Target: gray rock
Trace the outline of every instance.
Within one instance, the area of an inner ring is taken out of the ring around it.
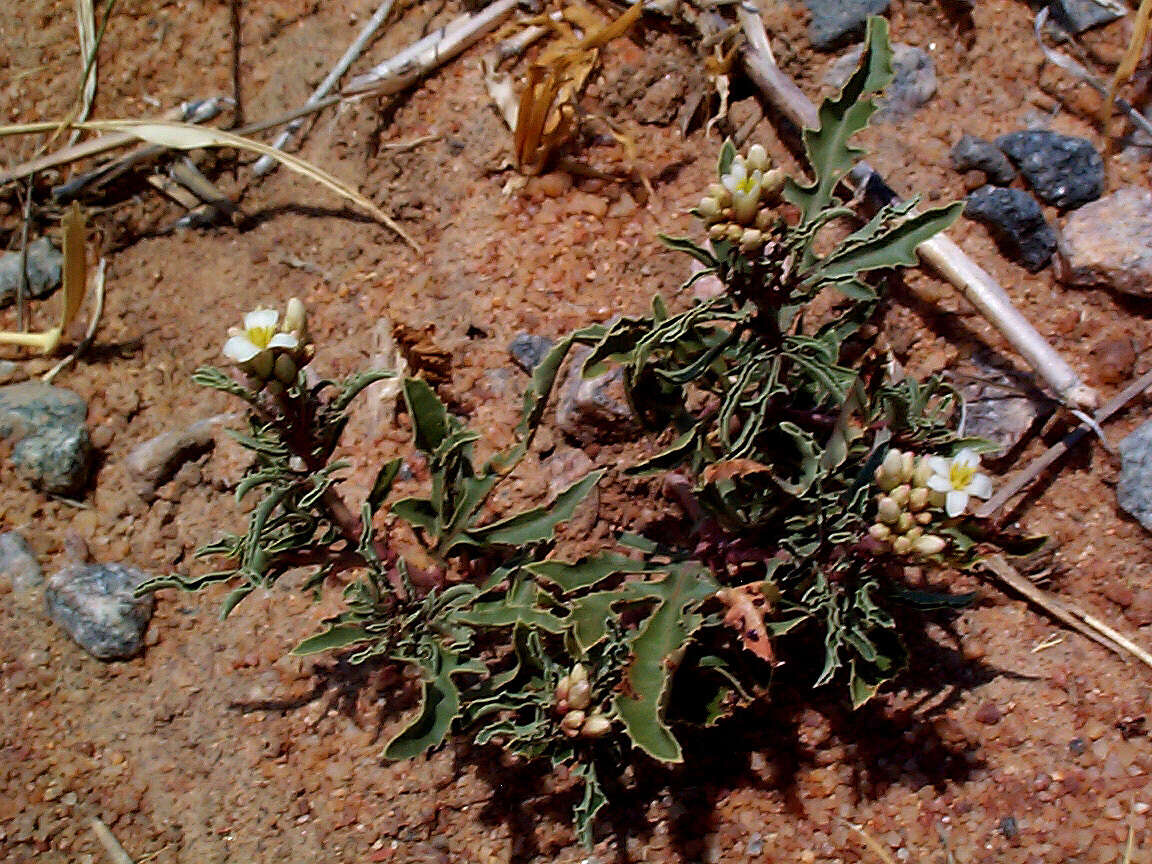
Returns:
[[[1152,192],[1136,187],[1125,187],[1070,214],[1065,221],[1057,272],[1058,279],[1068,284],[1085,287],[1100,286],[1142,297],[1152,297]]]
[[[1031,130],[1011,133],[998,137],[995,142],[1019,168],[1030,186],[1041,199],[1064,210],[1074,209],[1099,198],[1104,192],[1105,176],[1103,160],[1091,143],[1085,139],[1065,135],[1047,130]]]
[[[985,357],[974,357],[975,376],[961,388],[965,403],[965,433],[991,441],[998,445],[997,455],[1003,455],[1020,444],[1048,406],[1044,398],[1026,377],[1011,370],[1004,369],[990,362]]]
[[[980,170],[986,175],[988,183],[998,186],[1007,186],[1016,177],[1016,170],[1003,151],[990,142],[976,136],[965,134],[952,149],[950,156],[953,167],[958,171]]]
[[[92,449],[85,421],[87,405],[84,399],[72,391],[36,381],[30,381],[0,387],[0,437],[12,442],[11,459],[22,475],[35,487],[54,494],[72,494],[82,488],[88,477],[92,459]]]
[[[238,419],[240,415],[233,413],[224,413],[198,421],[185,429],[165,432],[134,447],[125,460],[128,471],[136,482],[136,490],[146,501],[156,498],[156,490],[170,480],[184,463],[206,452],[214,447],[221,429]]]
[[[63,257],[61,253],[54,248],[47,237],[42,237],[28,244],[26,269],[28,278],[28,292],[30,297],[37,298],[47,296],[59,286],[61,281]],[[21,252],[15,251],[0,255],[0,308],[13,304],[16,300],[20,277]]]
[[[46,590],[47,609],[52,619],[92,656],[102,660],[126,659],[138,653],[143,645],[144,634],[154,610],[154,599],[152,595],[136,598],[133,593],[137,586],[149,578],[147,573],[123,564],[71,564],[49,578]]]
[[[1118,449],[1121,455],[1121,468],[1117,485],[1117,496],[1120,507],[1139,521],[1143,527],[1152,531],[1152,420],[1146,422],[1120,442]]]
[[[929,54],[914,46],[896,42],[893,47],[893,79],[877,102],[879,109],[873,116],[874,121],[897,121],[911,114],[934,96],[937,88],[937,81],[933,59]],[[841,88],[858,65],[863,52],[863,45],[857,45],[836,60],[825,75],[825,83],[837,88]]]
[[[92,462],[92,447],[87,427],[82,424],[47,427],[39,434],[27,436],[13,446],[10,458],[17,470],[31,485],[48,493],[60,495],[72,495],[82,490],[87,482]]]
[[[1089,29],[1109,23],[1125,15],[1125,7],[1114,0],[1055,0],[1050,5],[1052,18],[1065,29],[1074,34],[1079,34]]]
[[[616,368],[597,376],[586,379],[581,374],[582,366],[591,352],[590,348],[582,346],[572,353],[568,375],[561,386],[556,414],[558,428],[570,439],[581,444],[621,442],[635,438],[642,429],[627,401],[623,386],[622,369]]]
[[[821,50],[832,50],[864,33],[866,21],[869,16],[885,14],[889,5],[889,0],[804,0],[811,14],[807,35],[813,46]]]
[[[5,583],[22,605],[28,605],[44,581],[41,568],[36,557],[28,546],[22,535],[16,532],[0,533],[0,583]]]
[[[509,345],[508,350],[515,363],[526,372],[531,373],[544,358],[554,345],[553,341],[547,338],[526,332],[518,333]]]
[[[984,186],[969,194],[964,212],[967,217],[987,224],[1002,252],[1010,258],[1020,263],[1031,272],[1037,272],[1047,264],[1056,248],[1057,242],[1055,231],[1047,222],[1039,205],[1031,195],[1019,189]]]

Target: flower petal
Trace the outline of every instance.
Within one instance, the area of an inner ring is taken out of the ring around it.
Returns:
[[[232,335],[223,346],[223,353],[232,360],[241,363],[248,362],[262,350],[244,335]]]
[[[934,473],[946,478],[950,475],[951,464],[950,460],[946,458],[937,456],[927,457],[929,465]]]
[[[948,516],[953,518],[963,513],[967,507],[969,496],[967,492],[960,490],[954,490],[947,493],[945,510]]]
[[[972,448],[962,448],[952,459],[952,463],[955,465],[974,468],[979,467],[980,461],[979,455]]]
[[[987,475],[978,473],[973,478],[966,490],[969,494],[982,499],[987,499],[993,494],[993,485],[991,480]]]
[[[276,348],[295,349],[299,344],[296,336],[290,333],[276,333],[271,339],[268,346],[270,348]]]
[[[948,493],[954,490],[951,481],[947,476],[942,476],[939,474],[935,474],[927,480],[927,487],[935,492]]]
[[[244,320],[244,326],[246,330],[250,330],[264,328],[275,328],[279,318],[279,313],[274,309],[258,309],[245,314]]]

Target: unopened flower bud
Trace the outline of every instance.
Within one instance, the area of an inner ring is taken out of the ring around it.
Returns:
[[[885,523],[895,523],[902,514],[900,506],[891,498],[887,496],[881,496],[877,503],[877,517],[880,522]]]
[[[895,554],[900,555],[906,555],[912,548],[912,542],[905,537],[899,536],[892,541],[892,549]]]
[[[287,303],[282,329],[283,332],[296,334],[299,341],[304,341],[307,325],[305,305],[297,298],[292,296]]]
[[[924,510],[929,504],[929,490],[921,486],[911,488],[907,504],[908,509],[914,512],[918,512]]]
[[[697,207],[698,215],[707,222],[715,222],[720,218],[722,210],[717,200],[710,196],[705,196],[701,200]]]
[[[581,726],[580,733],[583,737],[594,738],[600,738],[607,734],[611,729],[612,724],[610,719],[605,715],[596,713],[588,717]]]
[[[882,523],[875,523],[869,527],[868,532],[873,539],[879,542],[885,542],[889,540],[892,533],[890,527]]]
[[[274,372],[276,379],[285,385],[290,386],[296,382],[298,371],[297,365],[293,359],[289,354],[283,353],[277,355],[275,359]]]
[[[914,525],[907,530],[907,531],[904,535],[906,538],[914,543],[918,539],[923,536],[923,528],[918,525]]]
[[[898,504],[901,508],[905,508],[909,501],[911,488],[908,484],[904,483],[896,487],[889,492],[889,497]]]
[[[916,457],[911,451],[906,451],[901,454],[900,478],[902,483],[906,483],[910,482],[913,476],[916,465]]]
[[[721,222],[710,226],[708,234],[710,239],[716,241],[722,240],[726,235],[727,225]]]
[[[933,517],[931,513],[925,509],[915,514],[915,519],[918,524],[925,526],[929,524],[933,521]]]
[[[557,703],[564,702],[566,705],[570,690],[571,684],[570,675],[564,675],[559,680],[554,691],[554,697]]]
[[[587,708],[591,700],[591,685],[585,680],[573,682],[570,688],[567,701],[570,708],[582,710]]]
[[[265,350],[258,354],[246,363],[244,368],[254,377],[262,381],[266,381],[271,377],[274,370],[275,358],[271,351]]]
[[[947,547],[947,540],[936,535],[924,535],[914,542],[914,549],[918,554],[927,556],[939,554]]]
[[[564,734],[569,737],[576,737],[580,732],[580,730],[586,718],[584,710],[573,710],[564,715],[560,723],[561,729]]]
[[[767,209],[760,209],[757,213],[754,222],[755,227],[762,231],[766,231],[771,226],[773,218],[773,212]]]
[[[718,204],[721,208],[731,206],[731,196],[726,187],[719,183],[711,183],[707,188],[707,194],[716,200]]]
[[[574,685],[577,683],[588,681],[588,675],[586,667],[578,663],[573,666],[569,676],[570,682]]]
[[[785,184],[787,177],[786,173],[780,168],[775,168],[765,172],[762,184],[762,195],[768,201],[772,202],[777,199]]]
[[[739,243],[743,236],[744,230],[741,225],[734,223],[729,223],[727,227],[725,239],[729,240],[731,243],[735,244]]]
[[[759,144],[755,144],[750,147],[746,156],[745,161],[749,168],[753,170],[765,170],[770,166],[771,162],[769,157],[764,147]]]
[[[895,529],[897,533],[904,534],[908,532],[914,525],[914,519],[912,515],[906,512],[901,512],[895,524]]]
[[[926,487],[929,480],[934,474],[932,467],[927,459],[921,458],[917,460],[913,475],[913,484],[918,487]]]
[[[762,232],[756,229],[749,228],[744,230],[740,240],[740,247],[742,251],[751,252],[760,248],[763,244],[763,236]]]

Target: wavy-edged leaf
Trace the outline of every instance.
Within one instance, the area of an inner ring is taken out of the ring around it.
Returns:
[[[463,660],[458,654],[435,643],[434,655],[431,659],[433,670],[426,669],[419,709],[414,720],[386,745],[383,755],[390,760],[399,760],[413,757],[441,743],[448,733],[454,720],[459,716],[461,707],[459,691],[452,677],[462,672],[482,673],[486,671],[484,664],[477,659]]]
[[[851,168],[863,151],[847,143],[852,136],[866,127],[876,108],[871,96],[884,88],[892,77],[892,53],[888,40],[888,22],[880,17],[871,17],[868,22],[864,52],[859,66],[846,83],[838,96],[824,101],[819,110],[819,128],[803,130],[803,138],[807,155],[814,177],[811,183],[803,185],[789,179],[784,191],[785,199],[801,208],[803,223],[812,220],[832,203],[835,187]]]
[[[610,576],[622,573],[633,573],[650,572],[661,569],[658,565],[649,564],[643,561],[637,561],[621,555],[606,554],[583,558],[576,562],[569,562],[554,560],[535,562],[525,565],[525,570],[560,587],[565,593],[575,591],[595,585]]]
[[[964,202],[955,202],[949,205],[912,215],[895,226],[877,224],[875,233],[863,242],[842,245],[819,262],[806,279],[810,283],[821,281],[832,281],[847,295],[850,289],[846,287],[860,272],[918,264],[917,247],[954,223],[964,208]],[[882,211],[869,223],[870,227],[881,218]]]
[[[670,569],[668,576],[659,583],[645,583],[645,588],[660,602],[631,640],[632,660],[624,679],[625,690],[616,697],[614,705],[632,742],[655,759],[666,762],[682,762],[682,751],[679,743],[664,721],[664,709],[675,668],[691,637],[703,622],[703,617],[694,609],[705,599],[713,594],[717,587],[706,570],[698,565],[685,565]]]
[[[372,487],[367,497],[366,501],[371,512],[375,513],[388,495],[391,490],[393,482],[398,474],[403,462],[402,458],[396,457],[382,464],[378,471]]]
[[[301,641],[290,653],[295,656],[305,656],[334,650],[374,638],[364,627],[353,624],[340,623],[332,625],[324,632],[316,634]]]
[[[429,385],[421,379],[406,378],[403,383],[403,393],[413,425],[415,446],[423,452],[433,453],[449,434],[450,427],[447,409]]]
[[[559,493],[550,505],[530,509],[482,527],[471,530],[461,537],[461,543],[486,544],[498,544],[518,546],[550,540],[557,525],[570,519],[576,508],[592,490],[605,473],[605,469],[599,469],[588,474]]]
[[[413,526],[418,527],[430,532],[435,532],[438,524],[438,515],[431,501],[425,499],[408,497],[394,502],[389,509],[391,513],[403,519]]]

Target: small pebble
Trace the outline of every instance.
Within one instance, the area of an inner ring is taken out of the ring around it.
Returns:
[[[985,702],[976,711],[974,717],[976,721],[986,725],[994,725],[1000,722],[1003,715],[998,706],[992,702]]]
[[[1063,240],[1057,275],[1062,282],[1079,287],[1099,286],[1142,297],[1152,296],[1152,192],[1141,188],[1126,187],[1081,208],[1067,217],[1062,230]]]

